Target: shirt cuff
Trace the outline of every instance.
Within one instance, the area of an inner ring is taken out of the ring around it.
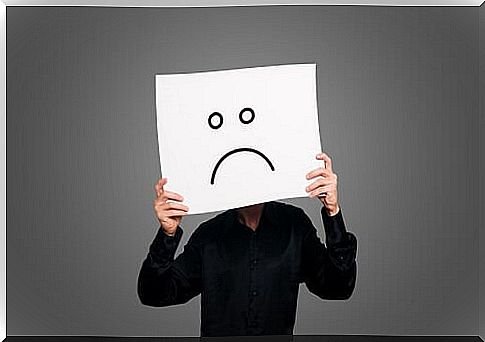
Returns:
[[[344,242],[348,241],[348,237],[343,219],[341,207],[336,215],[330,216],[326,211],[325,207],[321,207],[321,213],[326,237],[326,241],[327,245],[335,245]]]
[[[162,227],[160,226],[155,238],[149,248],[150,253],[155,260],[159,262],[164,262],[173,260],[177,248],[183,234],[183,230],[179,225],[177,228],[173,237],[165,233]]]

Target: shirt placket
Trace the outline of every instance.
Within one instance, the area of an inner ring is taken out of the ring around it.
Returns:
[[[259,320],[258,311],[258,298],[261,294],[260,284],[259,284],[257,275],[259,266],[258,254],[259,236],[258,232],[254,230],[251,234],[249,249],[249,290],[248,294],[249,298],[248,305],[248,334],[258,334],[261,328]]]

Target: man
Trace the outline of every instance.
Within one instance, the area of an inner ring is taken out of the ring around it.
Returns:
[[[321,211],[326,237],[326,246],[317,238],[317,230],[301,208],[275,201],[228,210],[201,224],[192,234],[180,255],[174,261],[174,255],[183,233],[180,223],[189,208],[181,203],[183,199],[182,195],[163,189],[168,180],[162,177],[155,186],[157,197],[153,204],[160,226],[157,234],[142,265],[138,280],[138,295],[143,304],[156,307],[185,303],[201,293],[201,336],[268,335],[293,335],[299,286],[303,281],[311,292],[322,299],[348,299],[353,292],[356,280],[356,257],[357,243],[355,235],[346,231],[337,195],[337,176],[332,169],[332,161],[326,153],[319,153],[316,158],[324,161],[323,166],[308,173],[305,178],[313,181],[306,189],[310,197],[319,199],[323,205]]]

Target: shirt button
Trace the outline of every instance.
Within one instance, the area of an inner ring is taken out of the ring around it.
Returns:
[[[255,259],[252,261],[253,266],[254,265],[256,265],[258,261]]]
[[[258,292],[255,290],[254,289],[251,293],[252,296],[257,296]]]

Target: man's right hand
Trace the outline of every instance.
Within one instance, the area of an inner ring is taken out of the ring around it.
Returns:
[[[154,210],[162,228],[167,235],[174,236],[178,225],[180,224],[182,217],[187,214],[189,208],[181,203],[176,203],[183,201],[183,197],[179,194],[171,191],[164,190],[164,186],[167,182],[167,178],[160,178],[155,185],[155,189],[157,198],[154,200],[153,205]],[[166,201],[171,200],[170,203]]]

